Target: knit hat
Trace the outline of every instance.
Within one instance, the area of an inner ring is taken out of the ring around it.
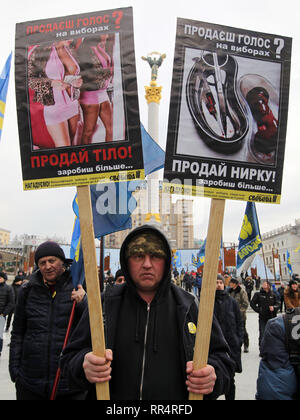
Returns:
[[[217,280],[221,280],[225,285],[225,280],[223,276],[220,274],[217,275]]]
[[[6,273],[2,272],[0,272],[0,277],[4,279],[5,280],[7,280],[7,276]]]
[[[298,285],[298,282],[295,280],[290,280],[289,285],[290,287],[294,284]]]
[[[54,256],[59,258],[64,262],[66,262],[66,260],[64,252],[62,248],[55,242],[51,241],[47,241],[38,246],[35,253],[35,262],[37,266],[38,264],[39,259],[48,256]]]
[[[239,281],[235,278],[232,277],[230,280],[230,283],[237,284],[239,284]]]
[[[154,233],[150,232],[144,232],[139,234],[137,234],[133,238],[128,244],[127,249],[125,253],[126,258],[138,254],[148,254],[155,255],[159,256],[163,258],[167,258],[167,252],[166,247],[163,241],[159,236]]]
[[[119,277],[123,277],[124,275],[122,270],[121,269],[117,270],[117,271],[115,275],[115,280]]]

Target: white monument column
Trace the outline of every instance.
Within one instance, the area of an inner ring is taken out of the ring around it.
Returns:
[[[145,86],[146,95],[145,95],[148,105],[148,132],[153,139],[159,144],[159,108],[160,104],[162,87],[157,85],[157,77],[158,69],[161,65],[163,60],[166,56],[156,52],[152,52],[146,57],[142,57],[142,59],[148,62],[151,68],[151,79],[150,86]],[[159,204],[159,175],[157,171],[147,176],[148,196],[148,213],[145,220],[147,223],[156,224],[160,224],[161,222]]]

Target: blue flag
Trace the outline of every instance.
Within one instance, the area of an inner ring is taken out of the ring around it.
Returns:
[[[181,256],[181,252],[180,251],[176,251],[173,255],[172,258],[172,265],[173,269],[178,268],[182,266]]]
[[[287,265],[288,271],[290,276],[292,276],[293,272],[291,262],[291,258],[290,253],[287,249],[287,257],[286,255],[287,261]]]
[[[9,57],[8,57],[0,77],[0,140],[1,138],[3,125],[4,117],[6,102],[8,88],[11,63],[12,53],[10,53]]]
[[[132,194],[142,182],[140,181],[130,181],[128,182],[108,183],[104,184],[100,183],[90,186],[91,194],[91,201],[95,238],[99,239],[104,236],[115,232],[132,228],[131,215],[137,205],[136,201]],[[76,216],[74,226],[72,238],[70,258],[74,259],[71,269],[75,277],[73,281],[76,285],[82,283],[84,279],[84,268],[80,237],[79,212],[77,198],[77,194],[73,201],[73,210]],[[141,124],[142,139],[145,171],[145,176],[153,172],[160,169],[164,166],[165,154],[158,144],[154,141]]]
[[[75,289],[80,283],[82,285],[84,281],[85,277],[84,266],[83,253],[81,243],[81,237],[77,243],[77,247],[76,252],[73,257],[73,262],[71,266],[72,281]],[[78,223],[79,225],[79,221],[78,219]]]
[[[259,226],[256,210],[255,203],[249,201],[247,204],[245,213],[241,230],[239,237],[239,244],[237,256],[237,269],[243,264],[245,260],[259,250],[262,246],[262,241]]]
[[[143,154],[144,163],[145,175],[146,176],[164,167],[165,159],[165,153],[162,149],[149,134],[141,123],[142,142]]]
[[[205,254],[206,242],[206,238],[200,249],[197,255],[197,268],[198,268],[204,265],[205,259]]]
[[[73,201],[73,210],[75,214],[75,218],[72,236],[71,243],[70,253],[70,257],[73,261],[71,268],[72,279],[74,287],[76,288],[78,284],[83,284],[84,280],[84,271],[83,256],[81,244],[81,238],[80,225],[78,213],[78,206],[77,195]]]
[[[139,181],[133,181],[131,182],[124,182],[103,184],[91,185],[91,198],[93,217],[95,237],[100,238],[111,233],[132,228],[131,217],[131,213],[135,210],[137,203],[132,194],[139,184]]]
[[[205,240],[201,247],[200,248],[199,252],[197,254],[197,268],[201,267],[204,265],[205,261],[205,257],[206,243],[206,238]],[[221,238],[221,242],[219,258],[221,260],[222,258],[221,251],[223,248],[223,241]]]
[[[193,266],[198,268],[198,257],[197,257],[193,254],[192,253],[191,259],[191,263]]]

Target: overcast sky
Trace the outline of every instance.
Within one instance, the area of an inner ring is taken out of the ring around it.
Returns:
[[[160,146],[165,147],[166,140],[176,27],[176,18],[179,17],[285,36],[293,37],[293,47],[289,115],[282,193],[282,201],[280,205],[256,204],[262,234],[285,224],[294,223],[295,218],[300,218],[300,128],[300,108],[299,104],[300,90],[300,34],[299,15],[295,0],[280,1],[276,0],[253,0],[249,3],[236,0],[216,0],[205,2],[169,0],[159,1],[155,0],[107,1],[52,0],[48,2],[32,0],[11,0],[1,5],[1,21],[0,28],[1,50],[0,68],[2,68],[10,51],[14,49],[15,24],[19,22],[91,12],[120,7],[132,6],[134,15],[135,46],[141,122],[147,127],[147,106],[144,96],[144,86],[150,82],[150,67],[140,57],[154,51],[165,53],[167,57],[159,71],[158,83],[163,86],[163,96],[160,107]],[[76,191],[76,187],[23,192],[15,98],[14,69],[12,69],[3,131],[0,147],[0,227],[11,231],[12,238],[15,234],[58,235],[70,240],[74,219],[72,208],[72,201]],[[245,209],[247,203],[227,200],[224,225],[224,242],[237,241]],[[207,230],[210,199],[198,198],[195,207],[196,214],[195,233],[197,237],[205,238]]]

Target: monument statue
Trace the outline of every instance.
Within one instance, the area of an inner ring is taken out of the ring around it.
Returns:
[[[143,60],[148,62],[151,68],[151,80],[156,82],[158,74],[158,69],[161,65],[163,61],[166,57],[166,54],[161,54],[157,52],[151,52],[153,53],[149,53],[147,57],[142,56],[142,58]]]

